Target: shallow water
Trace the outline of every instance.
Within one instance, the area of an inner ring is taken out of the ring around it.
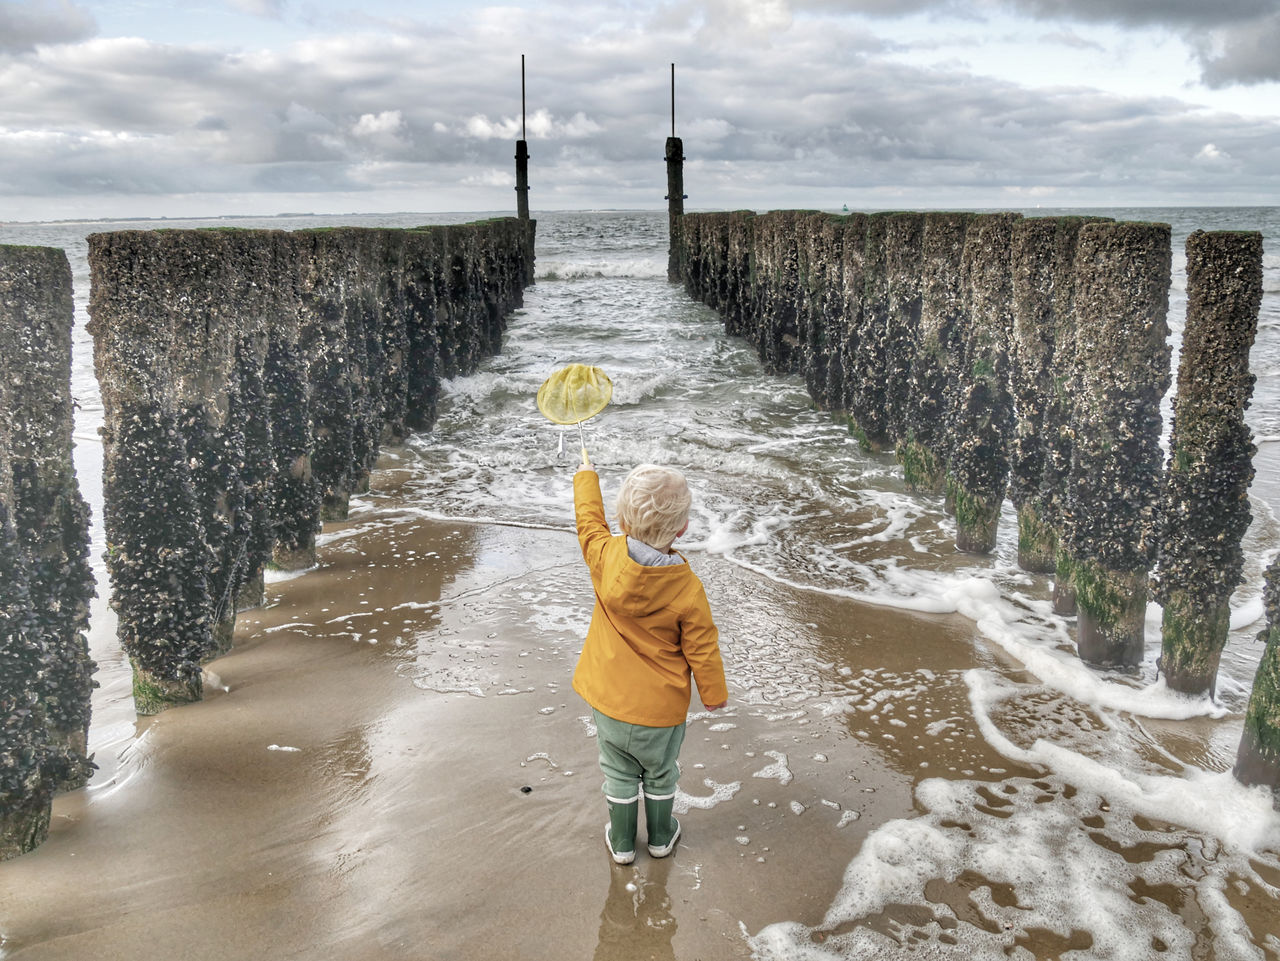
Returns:
[[[1280,957],[1280,822],[1260,793],[1244,791],[1229,776],[1259,648],[1261,570],[1280,546],[1276,463],[1280,453],[1280,210],[1101,211],[1117,217],[1173,222],[1175,252],[1191,228],[1265,230],[1267,291],[1253,363],[1259,378],[1250,418],[1260,447],[1247,558],[1216,703],[1175,698],[1153,681],[1160,611],[1149,611],[1146,664],[1136,676],[1097,674],[1074,659],[1071,622],[1051,615],[1048,580],[1019,572],[1010,510],[992,558],[956,554],[940,499],[906,493],[891,457],[868,455],[826,414],[813,410],[799,379],[766,377],[745,343],[724,336],[717,316],[665,282],[665,214],[547,214],[539,220],[537,283],[510,324],[502,354],[444,388],[436,429],[385,455],[376,490],[358,502],[350,523],[325,534],[330,564],[368,566],[371,580],[357,589],[349,579],[325,601],[308,588],[289,621],[246,616],[238,643],[258,648],[292,633],[397,649],[392,675],[403,687],[451,702],[506,703],[529,724],[559,724],[557,736],[523,754],[524,767],[561,779],[591,767],[589,733],[579,721],[567,680],[588,613],[575,563],[568,506],[578,435],[545,422],[532,403],[537,386],[555,368],[576,360],[603,366],[616,382],[614,404],[585,429],[609,500],[627,469],[644,460],[681,466],[695,491],[695,523],[682,545],[705,580],[722,630],[733,704],[728,714],[694,719],[680,804],[723,844],[719,857],[757,866],[760,903],[720,904],[743,949],[765,958],[880,957],[897,949],[934,957]],[[101,600],[95,611],[95,655],[104,666],[92,742],[105,766],[96,783],[103,796],[136,775],[124,669]],[[76,335],[77,461],[90,503],[100,508],[100,469],[94,463],[99,412],[83,330]],[[81,323],[86,292],[82,235],[118,225],[0,227],[0,242],[66,243],[73,258]],[[414,593],[437,563],[451,570],[431,601]],[[1171,326],[1181,330],[1182,256],[1176,252]],[[845,874],[807,865],[814,844],[848,867]],[[302,590],[309,576],[273,586],[283,600]],[[405,533],[425,523],[438,533],[430,545]],[[388,830],[410,831],[413,814],[398,812]],[[502,639],[543,637],[538,648]],[[780,898],[782,883],[805,890]]]

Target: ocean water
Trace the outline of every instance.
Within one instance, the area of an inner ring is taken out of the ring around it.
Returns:
[[[718,316],[666,282],[666,213],[583,212],[539,216],[536,281],[510,323],[502,351],[474,374],[445,383],[435,429],[386,454],[382,467],[400,475],[398,510],[471,524],[566,530],[578,431],[548,424],[535,409],[534,396],[544,377],[568,362],[603,366],[616,384],[612,406],[586,425],[586,443],[610,499],[625,471],[646,460],[684,469],[695,493],[694,521],[681,549],[731,564],[747,578],[817,598],[849,598],[891,610],[963,615],[990,656],[955,681],[988,754],[1004,758],[1011,773],[965,761],[916,775],[914,817],[894,820],[870,832],[818,930],[789,922],[743,933],[758,958],[878,958],[894,940],[864,920],[906,905],[927,913],[928,957],[1003,957],[1003,931],[977,927],[957,946],[937,908],[936,879],[984,878],[970,893],[984,919],[1010,917],[1071,957],[1190,957],[1208,937],[1215,958],[1280,957],[1280,923],[1262,932],[1242,921],[1249,898],[1280,904],[1280,823],[1263,792],[1244,790],[1229,775],[1260,649],[1262,573],[1280,544],[1280,207],[1088,210],[1121,219],[1169,222],[1174,235],[1174,275],[1169,317],[1175,349],[1185,313],[1185,236],[1194,229],[1249,229],[1264,233],[1264,300],[1251,362],[1258,379],[1249,418],[1258,448],[1244,581],[1233,599],[1232,629],[1215,700],[1175,697],[1155,677],[1160,611],[1148,611],[1147,656],[1137,674],[1103,674],[1081,666],[1072,649],[1072,623],[1051,613],[1049,581],[1016,566],[1016,523],[1006,506],[997,549],[989,558],[956,553],[941,498],[908,493],[892,456],[866,454],[829,414],[814,409],[799,378],[766,376],[748,344],[724,335]],[[928,663],[894,675],[871,662],[858,674],[795,655],[801,640],[773,635],[744,645],[729,665],[732,696],[785,722],[807,711],[848,716],[853,733],[922,726],[943,756],[960,737],[958,716],[920,705],[938,680]],[[95,517],[94,556],[102,555],[100,407],[84,323],[88,288],[85,236],[93,232],[160,223],[0,224],[0,242],[62,246],[73,264],[77,310],[73,372],[78,472]],[[482,215],[236,219],[234,225],[289,229],[342,223],[397,226],[471,219]],[[128,687],[107,684],[99,694],[91,746],[116,738]],[[788,758],[781,753],[756,776],[788,783]],[[684,807],[712,807],[723,799],[718,785],[709,797],[681,795]],[[577,623],[585,612],[546,612],[558,624]],[[215,226],[225,221],[165,222],[164,227]],[[377,518],[375,496],[353,515]],[[1028,217],[1068,212],[1027,209]],[[101,594],[107,579],[97,560]]]

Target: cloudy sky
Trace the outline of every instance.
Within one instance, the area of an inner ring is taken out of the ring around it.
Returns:
[[[676,63],[677,133],[684,139],[689,209],[802,207],[831,208],[1163,204],[1280,204],[1280,0],[511,0],[503,4],[378,0],[0,0],[0,220],[122,216],[501,210],[514,208],[514,142],[520,135],[520,56],[525,54],[532,210],[664,207],[663,141],[670,132],[670,63]]]

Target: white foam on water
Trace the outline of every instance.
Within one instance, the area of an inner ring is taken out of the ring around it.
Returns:
[[[983,670],[970,670],[964,675],[976,721],[986,741],[1008,759],[1049,770],[1067,779],[1074,787],[1091,790],[1146,817],[1166,821],[1220,840],[1231,849],[1244,852],[1272,850],[1280,855],[1280,812],[1273,810],[1270,792],[1263,788],[1246,788],[1228,772],[1208,772],[1188,765],[1180,776],[1145,772],[1128,765],[1123,770],[1041,738],[1027,748],[1017,746],[1003,733],[993,719],[993,711],[1005,700],[1025,693],[1026,687]]]
[[[773,763],[758,771],[753,773],[754,778],[776,779],[784,786],[790,784],[793,779],[793,774],[788,765],[788,756],[784,753],[770,750],[763,753],[773,759]]]
[[[741,789],[741,782],[718,783],[709,778],[704,778],[701,783],[712,791],[711,795],[697,796],[687,793],[683,788],[677,787],[673,810],[678,814],[683,814],[694,808],[704,810],[708,810],[724,802],[732,799]]]
[[[892,820],[871,833],[846,871],[842,887],[820,925],[812,928],[795,923],[772,924],[747,940],[758,961],[895,958],[904,943],[861,923],[895,905],[921,908],[917,922],[900,925],[921,939],[910,941],[912,957],[1002,959],[1043,930],[1063,938],[1083,934],[1086,947],[1059,955],[1064,958],[1146,961],[1152,957],[1187,958],[1197,946],[1195,930],[1173,911],[1154,910],[1144,892],[1155,889],[1193,899],[1208,919],[1216,959],[1263,959],[1243,921],[1224,895],[1227,885],[1243,883],[1277,894],[1250,864],[1251,853],[1209,841],[1188,847],[1186,835],[1135,822],[1136,811],[1116,797],[1068,787],[1057,775],[1035,779],[1015,778],[1001,784],[933,779],[919,783],[915,799],[924,812],[919,818]],[[936,886],[939,880],[954,883],[960,880],[968,910],[956,912]],[[1011,891],[996,897],[992,884]]]
[[[667,264],[665,258],[651,257],[638,257],[628,260],[602,257],[598,259],[586,260],[576,258],[570,259],[557,259],[539,255],[534,279],[542,282],[569,281],[602,278],[667,278]]]

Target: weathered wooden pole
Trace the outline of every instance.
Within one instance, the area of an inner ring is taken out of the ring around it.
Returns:
[[[316,563],[315,535],[321,529],[321,497],[312,466],[314,443],[311,406],[312,396],[308,378],[308,360],[302,346],[298,290],[294,284],[276,285],[267,324],[268,346],[263,369],[263,385],[267,400],[274,471],[268,484],[272,525],[271,564],[284,571],[305,570]],[[303,234],[275,234],[271,248],[276,276],[299,277]]]
[[[174,318],[184,305],[174,286],[205,275],[202,258],[184,232],[123,231],[89,236],[91,283],[89,332],[94,336],[94,361],[104,406],[103,443],[104,526],[118,636],[132,666],[135,706],[140,714],[154,714],[174,704],[199,700],[202,695],[200,663],[212,649],[212,608],[209,589],[210,555],[202,522],[203,506],[195,489],[181,422]],[[202,294],[195,297],[194,313],[208,305]],[[191,396],[200,396],[193,382]]]
[[[529,218],[528,190],[528,162],[529,158],[527,143],[525,88],[525,55],[521,54],[522,137],[516,144],[516,173],[517,213],[519,219],[526,222]]]
[[[1041,440],[1044,450],[1040,491],[1035,501],[1036,521],[1028,532],[1032,552],[1040,552],[1050,540],[1054,546],[1054,580],[1052,600],[1054,613],[1073,617],[1077,611],[1070,556],[1066,548],[1065,526],[1069,517],[1066,502],[1070,479],[1073,443],[1072,417],[1079,392],[1079,375],[1076,365],[1076,346],[1078,326],[1075,304],[1075,260],[1081,227],[1087,222],[1111,222],[1110,218],[1063,217],[1057,219],[1051,263],[1050,319],[1052,324],[1052,346],[1049,391],[1042,413]]]
[[[886,408],[888,441],[895,446],[906,437],[911,377],[920,331],[921,304],[922,250],[924,214],[911,212],[890,214],[885,225],[885,253],[884,266],[888,292],[886,343]]]
[[[962,265],[966,234],[974,214],[961,212],[925,213],[921,241],[921,310],[918,335],[908,386],[906,433],[897,448],[897,458],[902,465],[907,489],[941,494],[945,488],[950,442],[948,426],[957,392],[961,334],[967,315],[967,300],[962,282]]]
[[[1008,346],[1012,323],[1012,290],[1010,267],[1013,227],[1020,214],[986,214],[977,216],[968,228],[963,256],[962,279],[968,299],[968,325],[962,332],[962,350],[948,467],[947,494],[956,516],[958,551],[989,553],[994,547],[1002,502],[1005,498],[1009,466],[1008,440],[1012,429],[1013,407],[1009,389]]]
[[[1039,501],[1045,466],[1045,412],[1052,390],[1054,339],[1053,293],[1057,276],[1053,268],[1057,233],[1057,218],[1036,218],[1021,221],[1014,227],[1012,256],[1014,309],[1011,348],[1011,385],[1016,415],[1010,447],[1010,474],[1009,495],[1018,516],[1018,564],[1025,570],[1042,574],[1054,571],[1057,547],[1054,529],[1045,521]]]
[[[40,675],[47,656],[30,594],[28,570],[10,514],[13,497],[12,477],[8,458],[9,436],[7,425],[0,421],[0,726],[0,860],[16,857],[37,847],[48,836],[54,780],[47,766],[49,730],[40,696]],[[0,410],[10,407],[5,401],[6,384],[0,383]]]
[[[861,361],[863,350],[866,290],[866,263],[869,214],[853,213],[845,220],[840,271],[841,283],[837,293],[838,298],[835,308],[839,316],[837,324],[836,341],[833,346],[834,356],[838,357],[840,393],[833,395],[833,406],[849,415],[859,402],[863,369]]]
[[[861,263],[862,297],[853,363],[847,379],[849,428],[865,451],[884,451],[890,442],[888,409],[889,287],[886,265],[886,236],[892,214],[879,212],[867,216]]]
[[[1229,625],[1229,598],[1240,580],[1244,560],[1241,541],[1252,519],[1247,494],[1254,473],[1252,459],[1255,449],[1244,415],[1252,394],[1255,377],[1249,370],[1249,353],[1255,338],[1262,295],[1262,236],[1258,232],[1193,232],[1186,241],[1187,313],[1179,362],[1173,426],[1164,495],[1155,597],[1163,606],[1161,667],[1170,689],[1191,694],[1212,694]]]
[[[1273,805],[1280,810],[1280,556],[1269,565],[1265,576],[1264,599],[1266,626],[1257,638],[1265,642],[1246,712],[1242,736],[1234,769],[1234,776],[1246,786],[1267,786],[1273,793]]]
[[[675,64],[671,63],[671,136],[667,138],[665,152],[667,175],[667,193],[665,198],[668,202],[669,226],[669,254],[668,279],[672,282],[679,282],[681,275],[679,252],[680,219],[684,212],[683,164],[684,160],[682,140],[675,135]]]
[[[1073,412],[1073,455],[1067,502],[1067,548],[1078,605],[1077,642],[1081,659],[1100,666],[1134,667],[1142,662],[1148,574],[1154,552],[1154,526],[1159,497],[1162,459],[1160,403],[1171,382],[1167,314],[1171,266],[1170,227],[1166,224],[1128,223],[1087,223],[1080,231],[1075,264],[1078,395]]]
[[[73,460],[73,407],[70,384],[73,316],[72,272],[63,250],[45,247],[0,247],[0,377],[10,384],[9,401],[0,405],[0,416],[11,429],[3,444],[8,452],[13,498],[9,503],[10,517],[26,565],[31,604],[48,661],[40,673],[39,697],[50,729],[51,763],[57,766],[60,788],[80,787],[88,778],[87,737],[94,666],[87,649],[89,599],[95,594],[89,559],[89,512],[78,488]]]

